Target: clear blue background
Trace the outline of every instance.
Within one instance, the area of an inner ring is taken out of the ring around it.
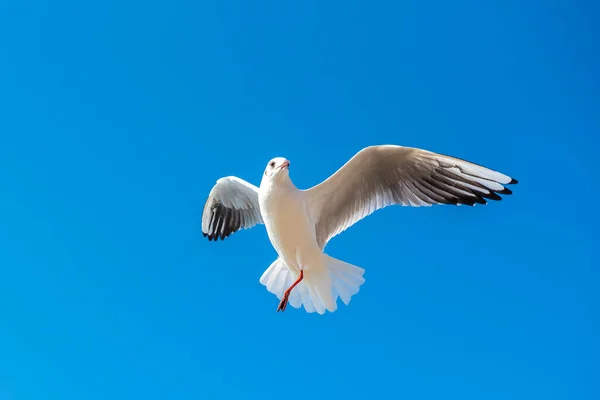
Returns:
[[[363,2],[5,1],[0,8],[0,400],[183,399],[591,399],[600,399],[598,180],[600,97],[599,5],[591,1],[441,1]],[[276,256],[262,227],[237,233],[225,242],[209,242],[201,236],[200,219],[205,198],[218,177],[235,174],[257,184],[268,159],[280,155],[292,160],[291,175],[298,187],[307,188],[327,177],[365,145],[387,143],[420,147],[472,160],[518,178],[514,195],[483,207],[389,208],[372,215],[333,240],[326,250],[332,255],[366,269],[366,282],[351,304],[323,317],[292,308],[276,314],[278,300],[257,281]]]

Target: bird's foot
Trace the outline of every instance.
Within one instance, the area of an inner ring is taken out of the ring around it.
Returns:
[[[277,312],[281,311],[283,312],[287,306],[289,298],[289,292],[286,291],[283,296],[278,306],[277,311]]]
[[[281,311],[283,312],[287,306],[290,294],[293,288],[297,285],[302,281],[304,275],[302,270],[300,270],[299,276],[298,278],[284,293],[278,307],[277,312]]]

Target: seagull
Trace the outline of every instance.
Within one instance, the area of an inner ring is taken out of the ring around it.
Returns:
[[[306,312],[322,314],[336,311],[338,296],[347,307],[352,296],[356,295],[364,281],[364,269],[334,258],[324,253],[324,248],[331,239],[377,210],[393,205],[418,207],[439,204],[464,205],[487,204],[487,200],[501,200],[500,194],[509,195],[513,192],[505,186],[518,183],[515,179],[472,162],[423,149],[393,145],[377,145],[363,148],[326,180],[306,190],[297,189],[289,175],[290,161],[283,157],[274,157],[266,166],[259,187],[235,176],[219,178],[209,193],[202,212],[202,233],[210,241],[223,240],[239,230],[248,229],[264,223],[270,242],[279,257],[263,272],[259,282],[280,300],[277,311],[285,311],[288,304],[298,309],[303,305]]]

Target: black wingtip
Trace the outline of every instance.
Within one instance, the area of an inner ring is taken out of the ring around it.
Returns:
[[[216,241],[217,239],[218,238],[212,235],[207,234],[203,232],[203,236],[208,238],[208,241],[214,241],[212,240]]]
[[[519,183],[518,180],[517,180],[513,178],[508,184],[517,184]]]
[[[499,191],[497,192],[489,190],[491,191],[487,194],[483,195],[485,198],[496,201],[501,201],[502,199],[502,197],[498,195],[498,193],[502,193],[504,191]]]
[[[477,196],[477,197],[474,201],[474,203],[484,205],[488,204],[487,203],[487,201],[483,198],[479,196]]]
[[[203,237],[209,238],[207,239],[210,241],[214,241],[216,242],[220,240],[223,241],[230,236],[231,236],[231,233],[224,234],[222,235],[218,233],[209,235],[209,234],[203,232]]]
[[[497,193],[505,195],[511,195],[513,193],[512,190],[511,190],[507,188],[502,189],[504,190],[497,191]]]

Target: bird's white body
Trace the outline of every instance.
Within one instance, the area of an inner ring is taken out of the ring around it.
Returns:
[[[298,190],[293,184],[286,173],[282,173],[272,179],[263,179],[260,186],[258,196],[261,215],[270,241],[279,257],[263,275],[262,282],[268,284],[267,276],[272,274],[271,282],[286,279],[286,285],[276,287],[274,291],[281,298],[282,290],[287,288],[290,284],[289,280],[297,278],[302,270],[304,280],[296,290],[299,296],[292,296],[291,302],[295,307],[301,301],[311,302],[317,312],[323,313],[326,309],[333,311],[337,308],[333,297],[332,282],[328,267],[332,258],[325,255],[316,240],[315,224],[312,220],[305,192]]]
[[[322,253],[316,241],[315,226],[310,220],[303,193],[293,186],[290,181],[278,184],[273,181],[266,181],[260,186],[259,195],[260,210],[266,229],[269,238],[278,255],[295,274],[299,274],[301,269],[319,268],[322,263]]]

